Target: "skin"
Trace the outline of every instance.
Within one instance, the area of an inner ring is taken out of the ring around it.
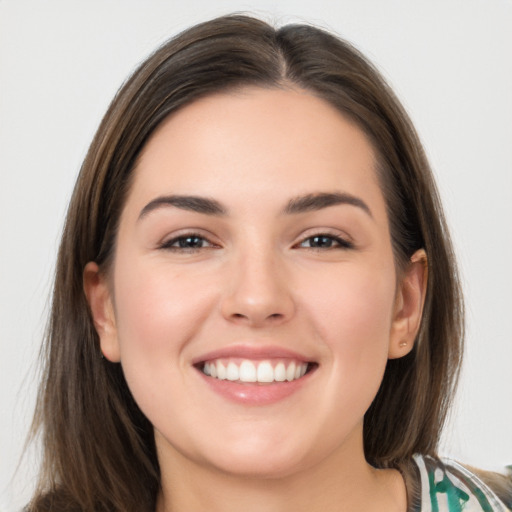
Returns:
[[[363,418],[380,385],[387,359],[401,357],[411,350],[420,321],[426,283],[425,254],[419,250],[398,280],[391,244],[385,202],[376,177],[374,151],[363,133],[326,102],[300,90],[251,88],[235,93],[212,95],[188,105],[163,123],[144,148],[121,218],[113,266],[105,276],[92,261],[84,271],[84,284],[105,358],[120,362],[135,400],[153,424],[162,477],[158,511],[290,511],[371,510],[402,511],[406,509],[405,485],[397,471],[372,469],[365,461],[362,440]],[[234,347],[280,347],[297,352],[316,365],[298,391],[274,404],[251,405],[235,402],[213,391],[193,363],[210,351]],[[227,211],[224,215],[208,215],[165,204],[140,214],[156,198],[173,194],[214,199]],[[297,213],[283,213],[292,198],[322,193],[342,193],[358,199],[359,204],[342,203]],[[197,247],[187,248],[186,236],[194,235]],[[314,236],[324,235],[320,248]]]

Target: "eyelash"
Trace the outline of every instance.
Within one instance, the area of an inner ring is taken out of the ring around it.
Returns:
[[[294,248],[303,248],[315,251],[324,251],[336,249],[347,250],[354,249],[354,243],[335,235],[327,233],[316,233],[305,238],[299,243],[294,245]],[[159,248],[171,251],[191,253],[200,251],[206,249],[211,249],[219,246],[211,242],[205,237],[199,234],[193,233],[181,235],[163,243]],[[328,247],[315,246],[305,247],[303,244],[308,241],[310,242],[315,239],[323,239],[324,241],[333,242],[334,244]],[[188,246],[190,247],[175,245],[194,239],[202,243],[206,242],[209,245],[200,247]]]
[[[162,249],[179,252],[195,252],[206,249],[210,249],[216,247],[216,244],[212,243],[205,237],[199,234],[193,233],[188,234],[184,234],[167,241],[163,243],[160,247]],[[190,246],[192,247],[184,247],[176,246],[174,245],[187,241],[185,240],[195,239],[209,244],[208,246],[198,247]]]
[[[345,250],[354,249],[354,244],[351,242],[345,239],[335,235],[327,233],[319,233],[307,237],[298,244],[296,244],[300,247],[307,241],[311,241],[314,239],[322,239],[330,241],[336,243],[328,247],[305,247],[305,248],[316,251],[321,251],[337,249]]]

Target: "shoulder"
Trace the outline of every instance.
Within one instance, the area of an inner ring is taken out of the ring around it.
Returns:
[[[454,460],[443,458],[437,458],[429,456],[415,455],[414,461],[419,471],[419,485],[421,489],[421,512],[505,512],[510,510],[492,489],[476,474]]]

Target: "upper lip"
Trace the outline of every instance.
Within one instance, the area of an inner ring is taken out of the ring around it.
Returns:
[[[302,362],[314,362],[311,358],[292,350],[280,346],[262,345],[235,345],[225,347],[211,351],[193,359],[192,364],[195,365],[206,361],[224,358],[241,358],[251,360],[278,359],[293,359]]]

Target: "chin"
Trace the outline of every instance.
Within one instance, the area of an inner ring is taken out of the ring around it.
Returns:
[[[221,472],[236,477],[258,479],[282,479],[293,475],[304,470],[307,466],[306,461],[300,459],[296,460],[285,457],[277,457],[273,454],[268,453],[263,455],[261,453],[252,457],[236,455],[232,457],[226,457],[221,460],[217,460],[211,465]]]
[[[271,440],[255,436],[242,442],[231,443],[227,446],[217,446],[214,453],[203,452],[206,456],[203,462],[223,473],[246,478],[269,479],[285,478],[299,472],[316,463],[316,459],[320,457],[318,449],[311,452],[306,449],[307,443],[299,443],[297,439],[295,443],[290,443],[290,439]]]

